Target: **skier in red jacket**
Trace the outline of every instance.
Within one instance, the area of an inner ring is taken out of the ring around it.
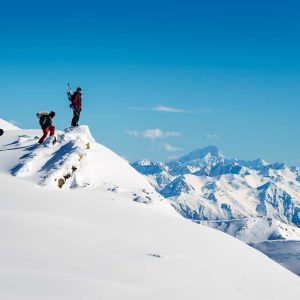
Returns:
[[[79,86],[74,94],[68,94],[71,102],[70,106],[73,110],[73,116],[71,124],[72,127],[74,127],[78,126],[80,115],[82,108],[82,100],[81,98],[82,90]]]

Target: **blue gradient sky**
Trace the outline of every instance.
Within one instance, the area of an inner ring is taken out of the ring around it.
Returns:
[[[141,1],[61,1],[12,1],[1,2],[0,19],[0,55],[1,117],[8,120],[15,120],[22,128],[36,128],[38,123],[34,113],[44,110],[53,110],[57,111],[56,126],[61,129],[69,126],[71,116],[66,95],[66,85],[69,81],[74,87],[81,86],[84,92],[82,122],[89,125],[96,139],[131,160],[146,158],[164,160],[183,154],[196,148],[211,144],[217,145],[226,156],[248,159],[260,157],[270,161],[284,161],[290,164],[300,164],[300,128],[299,124],[300,104],[300,38],[300,1],[232,1],[190,1],[163,0]],[[155,110],[159,106],[180,109],[181,113]],[[156,128],[162,131],[152,136],[147,130]]]

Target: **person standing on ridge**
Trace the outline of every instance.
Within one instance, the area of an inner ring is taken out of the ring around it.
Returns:
[[[50,136],[54,136],[55,133],[55,128],[52,123],[53,123],[52,119],[55,117],[55,113],[56,112],[52,111],[49,113],[44,112],[42,113],[37,113],[37,117],[41,120],[39,122],[41,127],[43,131],[43,135],[40,139],[38,143],[41,144],[42,144],[47,137],[50,131]],[[56,138],[54,137],[53,144],[57,143],[56,142]]]
[[[71,102],[70,106],[73,110],[73,116],[71,124],[72,127],[76,127],[79,126],[78,123],[80,118],[80,114],[82,109],[82,100],[81,96],[82,94],[82,90],[79,86],[74,94],[73,92],[73,95],[69,87],[68,95],[69,99]]]

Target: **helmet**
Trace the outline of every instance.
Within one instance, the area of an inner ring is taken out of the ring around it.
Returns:
[[[55,112],[53,111],[51,111],[49,115],[51,116],[52,119],[55,115]]]
[[[78,92],[82,91],[82,90],[79,86],[77,89]]]

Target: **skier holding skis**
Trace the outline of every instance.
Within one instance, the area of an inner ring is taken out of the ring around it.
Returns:
[[[39,113],[37,113],[37,117],[41,120],[39,122],[41,127],[43,131],[43,135],[40,139],[38,143],[41,144],[42,144],[47,137],[50,131],[50,136],[54,136],[55,132],[55,127],[51,124],[53,123],[52,120],[54,118],[55,114],[54,110],[49,113],[45,112]],[[54,137],[53,144],[57,143],[56,142],[56,137]]]
[[[68,95],[69,99],[71,102],[70,106],[73,110],[73,117],[71,122],[71,126],[74,127],[78,126],[79,118],[80,120],[80,115],[82,108],[82,100],[81,96],[82,94],[82,90],[79,86],[74,94],[72,92],[69,85]]]

